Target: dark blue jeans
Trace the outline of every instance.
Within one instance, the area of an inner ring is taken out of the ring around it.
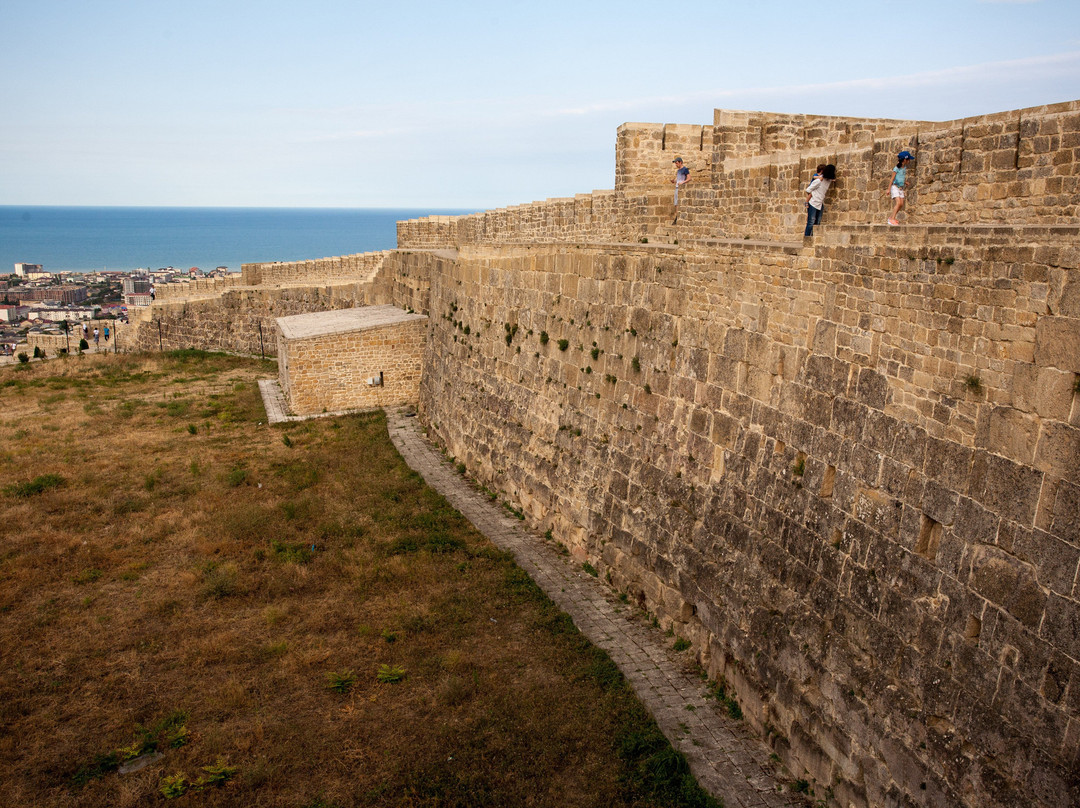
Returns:
[[[811,236],[814,225],[819,224],[823,213],[823,208],[819,209],[809,204],[807,206],[807,221],[804,236]]]

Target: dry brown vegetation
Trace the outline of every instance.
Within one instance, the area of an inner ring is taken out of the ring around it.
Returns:
[[[281,806],[425,805],[710,805],[605,655],[589,645],[508,557],[493,547],[401,461],[389,441],[381,413],[268,427],[255,381],[275,374],[274,364],[183,351],[163,357],[98,355],[8,367],[0,377],[0,806],[252,805]],[[137,772],[121,773],[131,759],[151,762]]]

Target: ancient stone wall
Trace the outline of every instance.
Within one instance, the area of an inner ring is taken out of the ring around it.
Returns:
[[[886,191],[899,150],[915,151],[905,221],[915,224],[987,224],[1072,225],[1080,213],[1080,104],[1076,101],[945,122],[875,120],[717,110],[711,127],[659,124],[623,124],[616,137],[616,189],[563,200],[551,200],[463,217],[441,217],[398,223],[399,247],[427,247],[535,243],[541,241],[592,243],[638,242],[643,239],[688,242],[720,237],[799,241],[805,220],[804,189],[818,163],[836,163],[839,177],[826,198],[826,224],[883,223],[892,206]],[[683,193],[678,226],[672,226],[672,157],[681,155],[691,169],[691,183]]]
[[[277,352],[276,317],[386,303],[394,298],[416,311],[428,310],[428,271],[457,255],[452,251],[382,251],[380,252],[318,261],[243,265],[247,279],[265,281],[264,285],[248,286],[223,283],[214,295],[179,296],[184,290],[174,290],[141,313],[139,322],[132,321],[120,350],[169,350],[193,347],[244,354],[274,356]],[[294,282],[308,264],[323,266],[315,275],[329,279],[324,285],[305,285]],[[356,271],[354,278],[336,274]]]
[[[748,718],[792,769],[839,805],[1060,806],[1076,802],[1080,748],[1080,400],[1080,285],[1077,229],[1059,229],[1054,247],[1043,244],[1047,230],[912,228],[806,247],[720,245],[708,251],[569,247],[470,249],[430,273],[432,330],[421,388],[422,415],[447,450],[483,482],[515,499],[531,521],[598,567],[614,586],[693,643],[712,677],[725,676]]]
[[[194,280],[183,280],[165,284],[156,284],[155,289],[155,301],[171,301],[180,299],[216,297],[230,289],[242,285],[242,279],[240,274],[231,274],[223,278],[201,278]]]
[[[314,283],[345,279],[358,280],[368,280],[379,270],[390,251],[382,251],[302,261],[250,263],[242,264],[242,284],[248,286],[310,285]]]
[[[100,339],[97,347],[101,350],[130,350],[132,346],[128,344],[132,332],[130,326],[118,320],[103,319],[72,322],[70,334],[48,334],[31,332],[26,335],[26,344],[32,352],[35,347],[40,347],[49,357],[56,356],[61,349],[66,349],[73,354],[77,353],[82,335],[82,324],[86,324],[89,335],[86,339],[90,348],[94,349],[93,328],[98,327]],[[110,330],[110,340],[106,342],[103,335],[106,325]]]
[[[291,414],[304,415],[368,407],[398,406],[417,403],[421,368],[421,357],[427,334],[427,317],[385,305],[335,312],[322,312],[279,318],[277,334],[279,375]],[[380,380],[378,384],[370,383],[375,377]]]
[[[330,286],[271,288],[246,288],[229,291],[215,298],[158,303],[152,309],[148,320],[139,324],[129,349],[153,351],[191,348],[254,355],[275,356],[277,351],[275,318],[283,316],[332,309],[349,308],[374,302],[370,297],[370,284],[346,283]]]

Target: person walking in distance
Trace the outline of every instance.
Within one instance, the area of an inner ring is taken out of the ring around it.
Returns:
[[[915,156],[908,150],[904,150],[898,153],[898,161],[893,173],[888,193],[895,203],[887,222],[891,226],[899,226],[898,214],[905,204],[905,190],[907,165]]]
[[[810,237],[814,226],[820,223],[823,212],[824,199],[829,188],[836,177],[836,167],[832,163],[819,168],[821,169],[805,190],[806,196],[807,218],[804,237]]]
[[[674,205],[675,215],[672,223],[675,224],[678,218],[679,189],[690,181],[690,174],[689,169],[685,167],[681,157],[677,157],[673,162],[676,168],[675,177],[670,181],[675,185],[674,198]]]

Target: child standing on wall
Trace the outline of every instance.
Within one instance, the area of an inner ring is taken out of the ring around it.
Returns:
[[[894,201],[893,211],[886,222],[891,226],[899,226],[897,217],[899,212],[905,204],[905,190],[907,163],[913,159],[913,155],[910,151],[904,150],[898,154],[898,162],[894,169],[888,193]]]
[[[676,167],[675,177],[670,181],[675,184],[674,201],[674,205],[675,215],[672,224],[676,224],[678,217],[679,189],[690,181],[689,173],[689,169],[684,167],[682,157],[677,157],[673,162]]]
[[[823,205],[825,196],[832,183],[836,178],[836,168],[834,164],[819,165],[819,170],[805,190],[806,195],[807,221],[803,237],[810,237],[814,226],[820,223],[823,212]]]

